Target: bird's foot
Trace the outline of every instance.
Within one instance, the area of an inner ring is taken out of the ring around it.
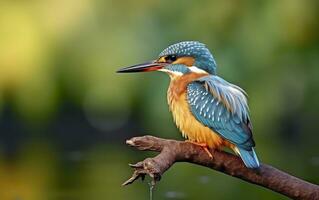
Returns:
[[[185,142],[191,143],[201,147],[203,148],[210,158],[213,158],[213,156],[209,149],[207,144],[205,143],[200,143],[188,140],[185,140]]]

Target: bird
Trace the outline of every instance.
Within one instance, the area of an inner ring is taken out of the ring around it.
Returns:
[[[167,93],[167,101],[175,122],[182,135],[187,141],[203,147],[210,157],[214,157],[208,149],[222,150],[228,148],[241,158],[245,166],[248,168],[256,169],[260,167],[259,160],[254,149],[255,145],[252,132],[252,124],[250,118],[246,92],[240,87],[225,80],[217,75],[217,64],[212,54],[205,44],[197,41],[182,41],[169,46],[160,53],[157,59],[144,63],[122,68],[116,72],[121,73],[144,72],[158,71],[167,73],[170,78],[170,82]]]

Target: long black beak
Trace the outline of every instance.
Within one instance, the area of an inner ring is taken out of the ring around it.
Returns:
[[[139,64],[127,67],[117,70],[117,73],[126,73],[141,72],[145,72],[156,71],[166,66],[168,64],[166,63],[161,63],[154,61],[150,61],[152,62],[142,63],[144,64]]]

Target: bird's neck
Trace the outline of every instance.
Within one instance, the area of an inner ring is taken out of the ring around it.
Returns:
[[[207,74],[195,73],[190,73],[182,76],[177,76],[171,77],[171,79],[169,87],[167,92],[168,104],[170,105],[179,100],[182,95],[186,92],[187,86],[190,83],[204,76],[207,76]]]

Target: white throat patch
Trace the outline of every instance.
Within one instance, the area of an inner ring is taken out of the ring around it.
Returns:
[[[182,76],[183,74],[183,73],[176,71],[166,70],[168,69],[163,68],[158,70],[159,71],[166,72],[166,73],[176,76]]]
[[[192,66],[187,69],[189,69],[193,72],[195,73],[204,74],[209,74],[207,72],[195,66]]]

